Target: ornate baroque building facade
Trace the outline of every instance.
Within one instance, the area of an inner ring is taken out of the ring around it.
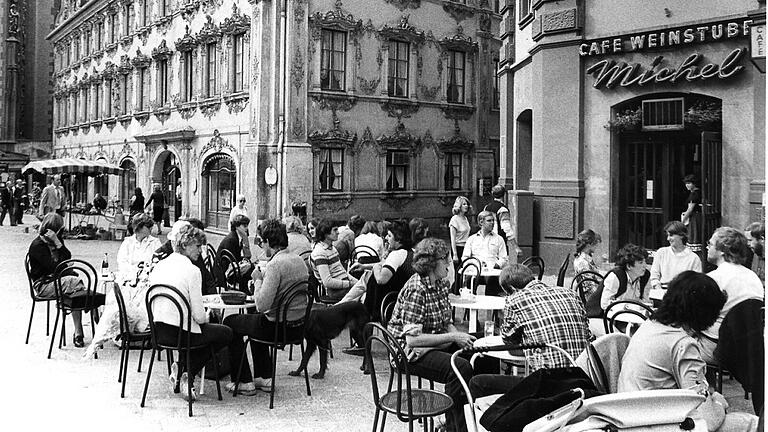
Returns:
[[[243,193],[249,200],[249,213],[254,220],[288,214],[344,219],[355,213],[373,219],[422,216],[435,226],[447,222],[455,196],[468,195],[477,205],[498,174],[499,104],[496,70],[501,43],[497,36],[500,19],[497,2],[485,0],[444,1],[440,0],[96,0],[63,2],[49,39],[54,47],[54,156],[106,160],[125,168],[121,178],[83,180],[76,190],[78,199],[88,200],[96,191],[126,201],[137,186],[148,192],[152,184],[160,184],[171,204],[170,212],[200,216],[211,228],[224,228],[236,194]]]

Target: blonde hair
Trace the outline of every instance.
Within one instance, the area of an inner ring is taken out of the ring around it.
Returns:
[[[472,207],[467,197],[463,196],[458,196],[456,199],[452,208],[452,212],[454,215],[458,215],[461,211],[461,209],[462,205],[466,202],[468,206],[467,214],[471,213]]]

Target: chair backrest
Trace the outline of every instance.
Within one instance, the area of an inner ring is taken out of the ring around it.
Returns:
[[[29,253],[26,253],[24,261],[24,266],[28,282],[31,297],[34,301],[40,299],[34,289],[34,284],[31,276],[30,259]]]
[[[537,278],[540,282],[542,280],[545,269],[545,262],[541,257],[537,256],[532,256],[525,259],[522,264],[534,270],[538,270]]]
[[[90,310],[95,307],[94,300],[98,283],[98,274],[93,266],[89,263],[83,260],[77,259],[69,259],[58,264],[54,271],[53,275],[56,297],[57,307],[69,310]],[[79,297],[84,300],[79,301],[77,307],[63,303],[63,293],[62,278],[66,276],[74,276],[78,278],[83,282],[85,289],[85,294]]]
[[[363,264],[369,264],[379,262],[380,258],[377,252],[371,247],[367,245],[356,245],[353,250],[352,255],[353,259],[349,259],[351,264],[354,260]]]
[[[228,280],[222,281],[227,285],[229,289],[238,290],[239,286],[240,272],[240,268],[239,263],[233,253],[226,249],[222,249],[219,254],[218,261],[219,266],[222,271],[225,275],[228,268],[233,265],[235,270],[234,276],[231,277],[232,282],[226,281]]]
[[[382,300],[381,305],[380,318],[381,316],[381,324],[386,327],[388,323],[391,318],[400,291],[393,291],[386,294]]]
[[[462,261],[459,270],[460,283],[459,284],[462,288],[467,286],[465,286],[468,277],[471,285],[469,287],[475,294],[479,283],[479,279],[482,269],[482,262],[476,257],[468,257]]]
[[[407,357],[403,349],[395,337],[384,327],[380,323],[370,322],[365,326],[365,334],[369,335],[366,341],[365,351],[366,359],[371,369],[371,381],[373,398],[374,402],[379,409],[384,409],[381,403],[381,396],[379,389],[375,363],[372,356],[373,345],[378,344],[384,347],[384,351],[387,355],[389,368],[389,382],[397,384],[395,389],[397,396],[395,414],[399,420],[406,422],[414,418],[410,371]],[[378,329],[378,333],[373,331]]]
[[[602,392],[609,393],[616,393],[618,384],[618,378],[624,354],[629,343],[629,336],[621,333],[612,333],[600,337],[587,345],[586,351],[588,362],[587,373],[593,381],[597,389]]]
[[[568,269],[570,258],[570,254],[567,254],[564,259],[562,264],[558,271],[558,276],[556,285],[562,287],[564,286],[565,277],[567,269]]]
[[[120,335],[127,335],[130,331],[128,324],[128,320],[126,307],[124,297],[121,290],[120,286],[116,283],[113,290],[118,308],[119,326]]]
[[[188,331],[184,332],[180,330],[184,328],[191,329],[191,320],[190,305],[188,299],[174,286],[163,284],[153,284],[147,291],[145,300],[150,327],[152,342],[153,346],[157,348],[165,348],[169,349],[182,350],[190,346],[190,338],[191,332]],[[153,305],[160,299],[164,299],[170,302],[176,310],[179,317],[179,321],[177,326],[179,330],[177,338],[176,345],[158,344],[157,337],[156,325],[154,317]],[[187,334],[184,339],[183,334]]]
[[[612,333],[616,330],[615,321],[625,321],[627,320],[617,319],[617,317],[636,317],[630,322],[640,322],[644,321],[650,317],[653,311],[650,307],[636,300],[617,300],[608,305],[603,314],[603,320],[606,334]]]
[[[571,282],[571,290],[577,292],[583,304],[586,305],[587,301],[587,297],[586,286],[590,284],[599,285],[603,281],[604,277],[599,273],[594,271],[587,270],[577,273]]]
[[[304,336],[304,331],[308,317],[312,308],[314,298],[308,290],[308,282],[305,280],[297,282],[292,285],[278,297],[277,306],[277,324],[275,327],[274,342],[278,347],[282,347],[288,344],[297,344],[301,343]],[[292,305],[303,300],[307,302],[306,303],[304,314],[302,317],[301,331],[295,333],[299,336],[295,338],[287,338],[287,331],[289,322],[287,318]],[[280,337],[282,332],[282,338]]]

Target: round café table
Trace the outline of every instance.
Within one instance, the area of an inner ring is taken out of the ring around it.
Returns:
[[[513,354],[509,351],[491,351],[483,353],[475,353],[470,360],[470,364],[474,367],[474,362],[478,356],[484,356],[496,358],[503,362],[512,364],[513,368],[513,375],[517,375],[517,369],[520,365],[525,368],[525,375],[528,375],[528,366],[526,357],[522,351],[516,351],[516,354]],[[477,339],[474,343],[473,347],[483,347],[503,345],[505,344],[503,341],[502,336],[498,335],[499,336],[488,336]]]
[[[478,295],[471,295],[468,297],[462,297],[453,295],[449,295],[450,306],[468,309],[470,313],[469,322],[469,333],[477,332],[477,314],[479,310],[503,310],[505,305],[505,297]]]

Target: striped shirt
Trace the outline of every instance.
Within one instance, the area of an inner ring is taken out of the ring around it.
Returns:
[[[555,345],[567,351],[574,359],[581,354],[591,336],[585,310],[582,304],[570,289],[561,287],[550,287],[535,280],[506,298],[504,313],[505,318],[501,330],[502,335],[511,339],[516,343],[547,343]],[[526,357],[532,371],[544,367],[564,367],[571,366],[570,362],[560,354],[553,355],[551,348],[543,350],[526,350]]]
[[[448,332],[448,326],[452,324],[451,315],[451,306],[448,296],[450,288],[446,280],[439,280],[433,285],[428,277],[423,277],[415,273],[407,281],[400,292],[387,328],[399,342],[405,347],[405,335],[416,336],[423,334],[441,334]]]
[[[311,262],[314,275],[323,285],[326,289],[330,290],[349,289],[356,280],[349,275],[340,262],[339,254],[336,248],[323,242],[318,242],[315,246],[311,253]],[[318,268],[322,266],[327,266],[328,274],[323,270],[323,276]]]

